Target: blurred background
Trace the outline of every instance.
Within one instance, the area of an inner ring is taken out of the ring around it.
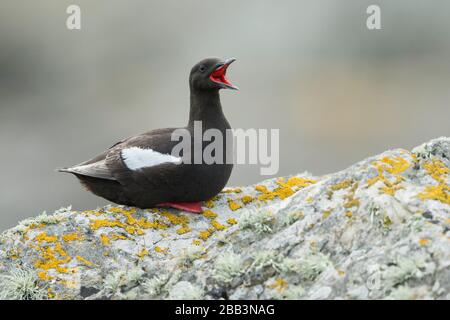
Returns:
[[[445,0],[425,1],[418,0],[376,1],[293,0],[275,1],[127,0],[43,0],[37,1],[1,0],[0,9],[0,231],[13,226],[21,219],[72,204],[75,209],[95,208],[107,202],[84,191],[73,176],[54,172],[54,168],[75,164],[92,157],[122,138],[151,129],[169,126],[183,126],[187,121],[189,109],[188,74],[192,65],[207,56],[235,57],[239,60],[229,69],[228,78],[240,88],[240,92],[222,91],[222,101],[227,117],[234,128],[280,128],[280,175],[294,174],[306,170],[318,175],[340,170],[368,156],[396,147],[409,149],[432,138],[450,134],[450,2]],[[258,165],[236,167],[228,185],[250,184],[269,177],[260,177]],[[82,30],[73,32],[66,28],[66,9],[71,3],[81,6]],[[382,30],[369,31],[366,27],[366,9],[371,3],[381,6]]]

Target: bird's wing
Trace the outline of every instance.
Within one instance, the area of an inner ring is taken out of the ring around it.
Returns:
[[[171,135],[173,128],[155,130],[138,136],[133,137],[109,150],[106,159],[106,165],[118,182],[124,185],[144,185],[151,181],[156,183],[155,171],[160,173],[181,163],[181,158],[177,157],[171,155],[172,149],[178,142],[171,140]]]
[[[128,138],[120,141],[102,153],[95,157],[72,167],[59,169],[60,172],[67,172],[92,177],[110,180],[117,180],[121,183],[125,181],[119,177],[124,175],[130,178],[128,173],[134,175],[138,171],[145,174],[146,169],[160,165],[173,163],[177,163],[180,159],[170,155],[173,145],[178,142],[171,141],[171,135],[173,128],[155,130],[139,135]]]

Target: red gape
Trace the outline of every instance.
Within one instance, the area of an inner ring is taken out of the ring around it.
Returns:
[[[232,86],[232,85],[225,76],[228,65],[225,65],[223,66],[211,73],[210,78],[211,80],[215,82],[222,83]]]

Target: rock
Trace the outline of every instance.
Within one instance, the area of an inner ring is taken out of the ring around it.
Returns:
[[[0,239],[0,294],[3,298],[18,299],[310,299],[450,299],[450,186],[450,138],[438,138],[411,151],[397,149],[369,158],[335,174],[318,177],[305,173],[289,177],[264,181],[257,185],[239,188],[229,188],[205,203],[205,212],[200,215],[159,208],[146,210],[112,205],[94,210],[79,212],[67,207],[49,215],[45,214],[20,222],[16,227],[4,232]]]

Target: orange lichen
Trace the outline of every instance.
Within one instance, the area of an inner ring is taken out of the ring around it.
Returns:
[[[163,212],[161,215],[165,217],[169,220],[171,224],[176,225],[186,225],[189,223],[189,219],[187,216],[183,215],[178,215],[168,212]]]
[[[33,239],[39,242],[39,243],[44,242],[50,243],[55,242],[58,240],[57,236],[48,236],[46,232],[42,232]]]
[[[293,195],[297,191],[312,184],[316,183],[316,181],[311,179],[306,178],[295,177],[291,177],[286,182],[284,178],[278,179],[276,183],[280,186],[276,188],[272,191],[269,191],[266,186],[258,185],[254,188],[262,194],[257,198],[262,201],[272,200],[278,197],[278,198],[282,200]]]
[[[104,227],[110,227],[112,228],[117,227],[121,228],[128,233],[134,235],[134,234],[141,235],[145,234],[144,230],[149,228],[156,229],[165,229],[169,226],[163,222],[159,220],[151,221],[147,220],[143,217],[137,219],[131,215],[135,214],[135,209],[131,210],[126,210],[114,207],[109,210],[114,213],[118,213],[126,218],[124,222],[119,219],[115,220],[101,219],[91,220],[90,226],[92,230],[97,230]],[[169,221],[175,222],[180,221],[184,221],[188,218],[179,218],[172,214],[166,212],[161,215],[168,217]]]
[[[420,239],[418,240],[420,241],[418,241],[421,246],[424,246],[428,244],[429,242],[429,240],[424,238]]]
[[[228,203],[229,207],[232,211],[236,211],[236,210],[241,208],[242,206],[234,201],[235,200],[229,199],[228,198]]]
[[[48,281],[53,279],[53,277],[48,275],[49,274],[45,271],[41,271],[37,273],[38,277],[42,280],[44,281]]]
[[[432,200],[436,200],[442,202],[442,203],[450,205],[450,186],[445,184],[439,184],[441,185],[433,186],[426,186],[424,191],[418,195],[420,199],[424,200],[428,199]]]
[[[439,160],[433,159],[433,160],[425,164],[424,167],[427,172],[439,185],[434,185],[426,186],[424,191],[418,194],[420,199],[425,200],[427,199],[440,201],[445,204],[450,204],[450,186],[446,182],[446,175],[449,175],[450,170],[444,163]]]
[[[91,229],[96,230],[103,227],[112,227],[110,228],[116,227],[125,228],[125,226],[122,222],[115,220],[107,220],[100,219],[96,220],[92,220],[90,225]]]
[[[49,246],[43,247],[37,247],[35,248],[38,252],[42,259],[38,259],[34,264],[37,269],[41,269],[46,271],[51,269],[55,269],[58,273],[68,273],[68,268],[62,266],[63,264],[68,263],[71,259],[61,248],[55,249]],[[65,259],[58,258],[56,254],[58,254]]]
[[[210,210],[207,210],[203,211],[203,216],[210,219],[213,219],[217,217],[217,214]]]
[[[406,171],[411,165],[411,163],[402,157],[399,156],[394,158],[385,157],[372,163],[377,170],[378,176],[371,178],[367,180],[367,186],[369,187],[380,181],[384,184],[378,189],[384,193],[393,196],[399,190],[403,188],[400,184],[403,180],[403,177],[399,175]],[[396,178],[394,182],[392,182],[385,176],[386,172]]]
[[[80,241],[84,238],[79,233],[75,232],[74,232],[62,236],[62,239],[66,242],[76,241]]]

